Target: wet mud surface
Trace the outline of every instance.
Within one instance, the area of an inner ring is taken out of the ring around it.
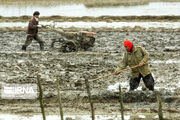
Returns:
[[[60,85],[64,110],[66,114],[90,114],[90,108],[85,87],[85,79],[89,79],[93,100],[95,103],[95,110],[96,114],[116,115],[120,114],[119,110],[118,93],[118,89],[109,89],[109,86],[119,83],[121,84],[124,95],[125,109],[125,114],[131,115],[131,119],[144,119],[137,117],[140,113],[146,116],[146,119],[158,119],[156,118],[158,107],[156,97],[157,92],[160,92],[163,102],[163,111],[166,118],[171,119],[180,119],[179,113],[180,111],[180,83],[179,79],[180,75],[180,45],[179,41],[180,37],[180,32],[97,32],[97,38],[96,36],[95,46],[85,51],[69,53],[63,53],[59,52],[59,45],[55,43],[55,48],[50,48],[51,40],[52,39],[61,37],[61,35],[55,32],[48,31],[39,33],[45,42],[45,51],[40,51],[39,44],[35,41],[28,47],[26,52],[22,51],[21,48],[25,41],[26,37],[26,33],[23,31],[0,31],[0,80],[1,84],[6,83],[37,83],[37,74],[41,75],[41,80],[43,85],[45,106],[47,114],[58,114],[58,103],[57,99],[56,82],[57,76],[60,80]],[[91,80],[109,73],[113,72],[122,58],[125,51],[123,47],[123,41],[126,39],[133,41],[135,45],[142,46],[150,53],[150,62],[151,68],[155,81],[155,91],[153,92],[144,89],[144,85],[142,81],[141,82],[138,90],[132,92],[128,92],[129,88],[130,71],[124,72],[117,76],[111,76],[111,77],[92,82]],[[18,114],[29,115],[40,114],[39,102],[37,99],[33,100],[7,100],[1,99],[0,102],[1,112]]]

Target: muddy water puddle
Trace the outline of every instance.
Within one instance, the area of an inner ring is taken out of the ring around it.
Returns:
[[[30,117],[17,115],[9,114],[3,115],[5,114],[1,114],[0,117],[0,119],[5,120],[15,120],[13,119],[20,120],[40,120],[42,119],[42,115],[35,115]],[[65,118],[63,119],[72,120],[89,120],[93,119],[89,116],[91,115],[67,115],[63,117]],[[97,120],[108,120],[106,119],[120,120],[118,119],[122,117],[119,115],[111,115],[113,116],[109,115],[110,116],[106,115],[96,115],[95,118]],[[58,120],[61,118],[57,115],[48,115],[47,117],[46,115],[46,120]],[[129,120],[130,118],[130,116],[128,115],[126,115],[124,116],[125,120]],[[141,115],[140,114],[140,118],[146,118],[145,116]]]
[[[43,115],[38,115],[28,116],[30,115],[26,116],[13,114],[0,114],[0,119],[5,120],[15,120],[13,119],[20,120],[39,120],[43,119],[42,116]],[[128,115],[124,115],[124,120],[131,120],[136,119],[136,120],[140,119],[138,120],[154,119],[154,120],[158,119],[158,115],[153,113],[146,114],[140,113],[142,114]],[[98,120],[121,120],[121,115],[117,114],[115,115],[95,115],[95,119]],[[64,118],[66,120],[91,120],[93,119],[89,116],[91,115],[65,115]],[[58,120],[61,118],[57,115],[47,115],[46,118],[46,120]]]
[[[31,115],[26,116],[13,114],[0,114],[0,119],[5,120],[15,120],[13,119],[20,120],[38,120],[36,119],[40,120],[42,119],[42,115],[33,115],[29,116]],[[145,120],[149,118],[153,119],[157,119],[158,117],[158,115],[153,113],[146,114],[140,113],[139,114],[131,115],[125,114],[124,116],[124,120],[131,120],[136,119]],[[121,114],[120,116],[117,112],[117,114],[107,115],[95,115],[95,119],[98,120],[121,120]],[[64,118],[66,120],[91,120],[92,118],[91,119],[90,115],[65,115]],[[58,120],[61,118],[57,115],[47,115],[46,118],[48,120]]]
[[[26,15],[31,16],[33,11],[37,11],[36,10],[40,11],[42,17],[43,16],[50,16],[54,15],[65,16],[74,16],[78,17],[85,16],[94,16],[94,17],[106,15],[117,16],[136,16],[151,15],[155,16],[166,15],[176,15],[174,16],[180,15],[180,2],[152,2],[146,5],[128,6],[106,7],[98,7],[88,8],[83,4],[65,4],[65,5],[58,3],[54,5],[51,4],[44,6],[42,6],[38,4],[29,3],[28,5],[26,4],[16,4],[18,3],[12,4],[8,3],[4,5],[5,4],[0,5],[0,12],[1,10],[0,16],[4,16],[8,17],[13,16],[22,16]],[[48,0],[47,3],[48,4]]]

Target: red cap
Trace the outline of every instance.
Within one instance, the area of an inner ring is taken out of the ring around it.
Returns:
[[[124,42],[124,46],[127,46],[129,48],[129,52],[130,52],[132,47],[133,47],[133,43],[128,40],[125,40]]]

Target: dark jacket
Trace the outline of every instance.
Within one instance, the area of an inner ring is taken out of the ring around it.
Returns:
[[[149,58],[149,54],[148,53],[145,49],[146,48],[135,46],[133,52],[134,53],[126,52],[124,55],[123,59],[120,63],[119,67],[115,70],[118,71],[119,71],[127,67],[127,66],[132,67],[138,65],[140,63],[144,63],[148,62]],[[137,68],[132,69],[132,76],[133,78],[138,77],[138,76],[140,72],[143,76],[144,77],[149,74],[151,73],[150,68],[148,64],[146,64],[142,66]]]
[[[36,21],[36,19],[34,17],[30,19],[29,22],[27,30],[27,34],[34,35],[36,35],[38,33],[38,29],[37,24],[38,26],[38,21]]]

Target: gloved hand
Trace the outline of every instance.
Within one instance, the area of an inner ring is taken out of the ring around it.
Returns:
[[[45,26],[45,28],[52,28],[49,26]]]
[[[140,67],[144,65],[146,63],[139,63],[139,65]]]
[[[43,26],[40,24],[37,25],[38,29],[39,28]]]

